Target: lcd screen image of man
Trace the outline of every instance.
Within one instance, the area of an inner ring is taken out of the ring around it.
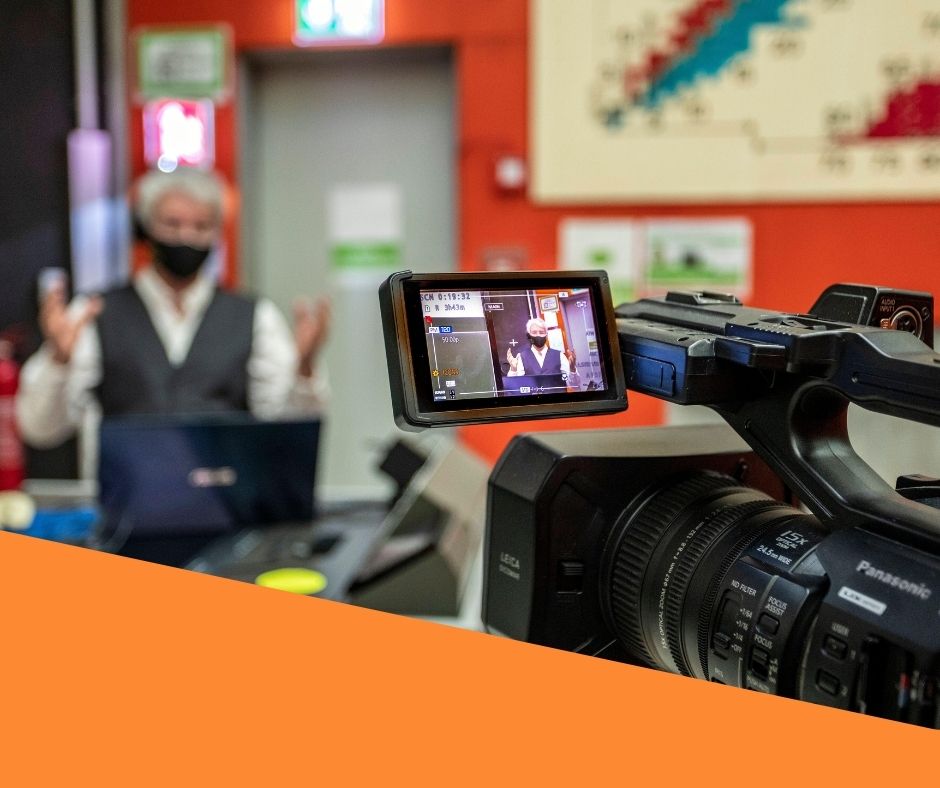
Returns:
[[[522,394],[537,393],[556,393],[579,390],[579,385],[575,354],[570,348],[563,352],[550,346],[548,339],[548,326],[542,318],[532,318],[526,322],[526,337],[529,346],[520,348],[515,353],[513,347],[507,348],[506,359],[509,368],[504,378],[504,385],[508,390]]]
[[[296,304],[294,333],[272,301],[222,291],[205,267],[222,234],[223,190],[220,179],[209,173],[183,168],[172,173],[149,172],[136,183],[136,216],[150,249],[150,264],[135,275],[130,283],[94,297],[77,297],[67,306],[64,286],[54,287],[41,304],[40,323],[45,342],[24,367],[17,402],[17,414],[24,439],[38,448],[58,445],[92,417],[143,414],[200,414],[244,411],[263,419],[300,417],[320,412],[329,390],[319,356],[329,328],[330,312],[327,300]]]

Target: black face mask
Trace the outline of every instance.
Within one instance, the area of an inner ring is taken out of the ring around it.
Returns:
[[[169,244],[150,238],[156,261],[171,274],[181,279],[188,279],[199,271],[211,252],[211,248],[199,248],[186,245],[177,245]]]
[[[540,349],[545,345],[547,341],[547,337],[543,336],[535,336],[527,335],[530,343],[536,347]]]

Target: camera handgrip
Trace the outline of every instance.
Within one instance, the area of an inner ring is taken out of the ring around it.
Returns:
[[[853,402],[867,409],[935,426],[940,426],[940,356],[911,334],[901,331],[875,330],[870,332],[845,334],[843,340],[839,363],[833,367],[832,383]]]
[[[816,515],[837,527],[862,527],[940,555],[940,512],[901,497],[854,452],[847,431],[848,402],[853,402],[866,409],[940,427],[940,357],[910,334],[877,329],[870,331],[847,332],[837,344],[837,357],[826,376],[779,375],[773,387],[759,398],[712,406],[755,450],[759,452]]]

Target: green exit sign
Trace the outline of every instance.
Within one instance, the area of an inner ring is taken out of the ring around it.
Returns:
[[[294,42],[300,45],[325,45],[341,43],[376,43],[382,40],[384,33],[384,0],[295,0],[295,23]]]

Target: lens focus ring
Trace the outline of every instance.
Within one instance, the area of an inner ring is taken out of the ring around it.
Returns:
[[[683,675],[694,676],[692,667],[688,663],[688,659],[700,656],[696,653],[687,658],[682,647],[682,634],[683,612],[690,613],[687,597],[687,593],[695,571],[702,565],[702,560],[708,550],[732,528],[759,512],[779,508],[779,504],[768,498],[762,498],[718,509],[711,518],[702,522],[694,535],[677,559],[675,568],[666,590],[665,615],[665,630],[668,647],[676,669]],[[755,495],[754,491],[736,487],[725,491],[732,494],[744,492]],[[707,664],[701,666],[701,674],[707,673]]]
[[[613,529],[617,536],[612,540],[607,559],[610,592],[607,608],[609,623],[614,632],[632,654],[652,666],[660,665],[648,647],[643,633],[641,604],[643,583],[650,563],[665,533],[670,530],[676,518],[693,503],[709,493],[737,484],[732,478],[714,473],[700,472],[678,480],[672,479],[668,486],[655,489],[639,507],[631,507]]]

